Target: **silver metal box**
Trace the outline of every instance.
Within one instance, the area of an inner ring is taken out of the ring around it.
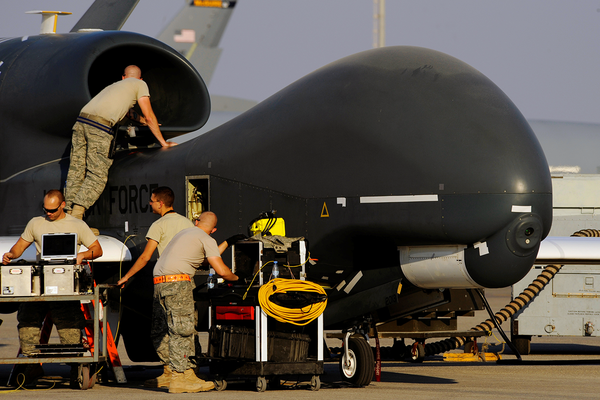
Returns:
[[[1,279],[0,283],[1,287],[0,296],[5,297],[28,296],[32,296],[32,273],[33,265],[23,266],[7,265],[1,267]]]
[[[600,336],[600,266],[591,266],[565,265],[546,287],[540,292],[528,306],[516,313],[513,319],[513,335],[536,336]],[[536,267],[520,281],[513,286],[513,298],[523,291],[539,274],[542,270]]]
[[[44,295],[71,295],[75,294],[74,285],[74,265],[45,265],[43,270],[44,286]]]

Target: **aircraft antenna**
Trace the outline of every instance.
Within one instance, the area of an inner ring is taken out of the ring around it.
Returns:
[[[71,12],[55,11],[46,11],[38,10],[34,11],[29,11],[25,13],[32,14],[42,14],[42,22],[40,30],[40,34],[52,34],[56,33],[57,16],[62,15],[71,15]]]
[[[385,0],[374,0],[373,16],[374,20],[373,39],[373,48],[385,47]]]

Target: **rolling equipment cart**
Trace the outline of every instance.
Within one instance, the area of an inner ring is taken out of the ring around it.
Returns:
[[[245,380],[255,380],[257,392],[266,391],[268,381],[272,387],[280,386],[280,380],[310,381],[311,390],[320,390],[320,376],[323,372],[323,314],[304,326],[278,321],[266,313],[260,305],[258,292],[263,283],[267,281],[263,276],[270,276],[273,262],[278,261],[281,265],[280,278],[294,278],[297,274],[302,281],[305,277],[306,243],[302,240],[295,241],[286,253],[270,251],[263,247],[263,242],[250,240],[236,243],[233,250],[233,271],[243,276],[257,277],[253,284],[221,286],[208,290],[209,304],[209,341],[210,373],[215,376],[216,390],[224,390],[230,377]],[[296,274],[286,266],[296,266],[302,269]]]
[[[97,285],[93,293],[73,295],[32,296],[0,297],[0,302],[34,302],[57,301],[72,301],[93,302],[94,306],[93,313],[93,341],[94,347],[91,351],[80,345],[47,345],[42,344],[38,346],[40,353],[34,357],[28,357],[6,358],[0,359],[0,364],[26,364],[49,363],[65,363],[78,365],[77,370],[73,369],[70,382],[72,387],[84,390],[94,387],[96,370],[99,363],[110,363],[110,357],[107,342],[108,338],[107,313],[103,312],[100,316],[100,292],[114,285]],[[126,382],[122,368],[120,364],[112,367],[118,382]],[[90,355],[86,355],[89,351]]]

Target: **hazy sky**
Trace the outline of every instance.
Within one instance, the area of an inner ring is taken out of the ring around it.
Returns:
[[[494,81],[513,101],[528,119],[544,119],[600,123],[600,45],[600,0],[497,0],[386,0],[386,45],[410,45],[431,48],[451,55],[473,66]],[[373,39],[373,0],[239,0],[220,45],[224,50],[209,89],[213,94],[263,100],[294,81],[322,66],[345,56],[372,48]],[[57,32],[68,32],[93,0],[1,0],[0,37],[31,35],[39,33],[40,16],[23,14],[30,10],[49,9],[74,12],[72,16],[60,17]],[[156,36],[183,4],[183,0],[141,0],[123,29]]]

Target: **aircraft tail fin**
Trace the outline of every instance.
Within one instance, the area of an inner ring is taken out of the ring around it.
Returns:
[[[120,30],[140,0],[96,0],[71,30],[70,32],[76,32],[82,29]]]
[[[195,67],[203,78],[204,82],[208,85],[211,79],[222,50],[218,46],[237,1],[205,0],[188,0],[181,10],[156,38],[174,48],[186,57]]]

